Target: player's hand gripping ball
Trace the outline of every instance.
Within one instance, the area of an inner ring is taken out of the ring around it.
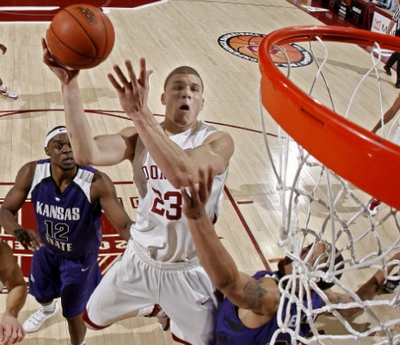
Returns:
[[[63,66],[75,69],[87,69],[95,67],[105,60],[111,52],[114,44],[115,38],[114,28],[109,18],[98,8],[91,5],[83,4],[74,4],[60,10],[54,17],[46,33],[46,41],[48,49],[57,62]]]

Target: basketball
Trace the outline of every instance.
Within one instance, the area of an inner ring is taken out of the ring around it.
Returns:
[[[100,64],[108,57],[112,50],[115,39],[115,35],[113,26],[110,20],[99,8],[86,4],[74,4],[62,9],[54,16],[46,33],[46,40],[49,51],[58,63],[63,66],[75,69],[87,69],[92,68]]]

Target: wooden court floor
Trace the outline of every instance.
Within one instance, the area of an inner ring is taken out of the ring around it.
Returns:
[[[257,62],[231,54],[218,45],[218,38],[229,33],[243,33],[266,34],[283,27],[299,25],[323,25],[318,20],[286,0],[238,0],[216,1],[170,0],[155,5],[132,9],[110,9],[108,14],[115,27],[116,43],[110,57],[102,64],[94,69],[81,71],[80,78],[83,99],[94,134],[113,133],[130,124],[122,112],[117,96],[105,75],[112,71],[113,64],[123,64],[125,59],[131,59],[136,67],[140,57],[146,57],[148,66],[153,70],[149,100],[152,110],[162,118],[163,110],[160,99],[164,79],[170,70],[180,65],[191,65],[199,71],[205,82],[205,105],[201,118],[230,133],[235,140],[236,151],[232,159],[225,189],[222,214],[216,226],[217,232],[235,260],[240,270],[250,273],[266,268],[275,269],[277,259],[283,255],[278,243],[281,219],[279,194],[276,189],[276,181],[266,151],[261,127],[259,94],[260,72]],[[64,124],[59,82],[41,61],[40,39],[45,35],[48,22],[0,22],[1,42],[9,48],[0,61],[0,76],[8,87],[20,95],[19,100],[0,99],[0,151],[2,165],[0,169],[0,198],[4,197],[13,181],[19,168],[27,161],[44,158],[43,141],[46,134],[54,126]],[[337,111],[344,114],[351,90],[367,68],[369,56],[364,49],[343,44],[330,52],[328,70],[333,82],[331,86],[338,100]],[[88,331],[86,341],[88,345],[111,343],[145,345],[155,344],[166,345],[174,344],[169,332],[162,332],[153,319],[135,318],[116,323],[102,332]],[[357,100],[349,119],[366,128],[372,128],[378,119],[380,111],[377,99],[377,89],[372,79]],[[40,331],[27,335],[24,344],[31,345],[70,344],[66,323],[59,311],[57,316],[47,321]],[[127,161],[116,166],[99,168],[109,175],[116,184],[117,192],[130,214],[135,217],[134,199],[135,193],[131,182],[131,167]],[[380,64],[379,76],[382,86],[383,108],[387,109],[398,95],[393,78],[385,75]],[[308,67],[298,67],[293,73],[295,80],[304,87],[312,72]],[[355,290],[374,270],[367,270],[356,277],[344,277]],[[19,317],[23,322],[38,306],[30,296]],[[268,114],[264,114],[267,124],[267,132],[273,141],[279,127]],[[321,328],[328,332],[334,322],[321,320]],[[384,311],[385,318],[399,310]],[[339,211],[346,214],[352,211],[342,207]],[[22,262],[27,254],[17,255]],[[396,229],[387,229],[394,237]],[[362,317],[356,323],[367,323]],[[1,297],[4,306],[5,295]]]

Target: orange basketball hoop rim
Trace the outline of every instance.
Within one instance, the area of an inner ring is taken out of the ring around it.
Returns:
[[[289,43],[314,41],[317,36],[323,41],[342,42],[373,47],[376,42],[381,48],[400,51],[400,38],[388,35],[358,29],[329,26],[302,26],[285,28],[275,31],[266,36],[260,44],[258,52],[259,65],[261,73],[261,100],[264,107],[279,125],[299,144],[320,162],[343,178],[369,194],[395,208],[400,210],[400,147],[351,122],[313,99],[299,88],[276,67],[269,53],[274,47]]]

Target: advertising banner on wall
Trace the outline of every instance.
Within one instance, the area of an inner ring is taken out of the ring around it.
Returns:
[[[371,31],[376,32],[386,33],[388,27],[391,19],[389,17],[382,14],[377,11],[374,11],[373,19],[372,22],[371,27]],[[396,29],[396,25],[394,25],[392,29],[390,35],[394,35]]]

